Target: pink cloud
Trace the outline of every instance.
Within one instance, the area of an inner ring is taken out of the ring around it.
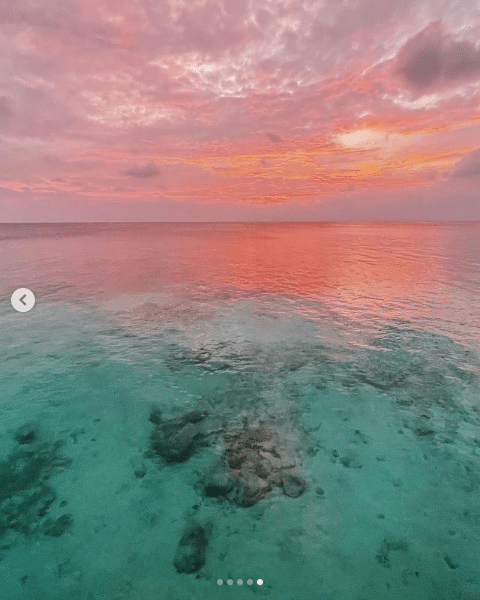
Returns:
[[[458,177],[465,178],[476,177],[480,176],[480,148],[478,148],[463,157],[456,165],[452,173],[452,177]]]
[[[479,8],[473,0],[464,0],[461,12],[452,5],[431,0],[397,2],[380,0],[342,3],[331,0],[315,6],[296,0],[285,2],[229,0],[220,5],[216,0],[167,2],[112,0],[44,0],[13,5],[0,11],[0,220],[10,220],[23,213],[17,203],[49,207],[57,206],[60,215],[108,214],[109,208],[138,202],[137,217],[153,218],[155,204],[165,207],[158,213],[175,220],[175,215],[233,214],[252,218],[252,214],[319,214],[318,206],[337,206],[337,214],[354,215],[368,209],[360,194],[389,198],[392,214],[398,211],[398,197],[388,190],[418,194],[430,208],[435,198],[448,203],[449,181],[462,179],[462,191],[470,198],[475,192],[467,173],[476,173],[475,137],[480,120],[478,97],[480,87]],[[474,202],[470,214],[480,216]],[[93,208],[92,197],[103,206]],[[112,220],[124,212],[112,211]]]

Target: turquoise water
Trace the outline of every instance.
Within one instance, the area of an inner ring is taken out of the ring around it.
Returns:
[[[0,369],[0,586],[2,599],[184,600],[258,597],[301,600],[479,600],[480,588],[480,224],[237,224],[0,225],[0,306],[2,354]],[[195,546],[192,573],[176,568],[182,563],[182,538],[195,527],[204,531],[205,541]],[[37,305],[27,314],[13,311],[9,295],[20,286],[34,291]],[[178,436],[192,442],[179,459],[166,458]],[[208,492],[221,477],[228,477],[234,488],[224,494]]]

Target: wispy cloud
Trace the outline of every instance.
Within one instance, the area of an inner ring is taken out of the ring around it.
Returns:
[[[151,162],[144,167],[134,166],[122,172],[122,174],[132,177],[144,179],[154,177],[160,174],[160,169],[156,166],[154,162]]]
[[[385,194],[393,190],[419,193],[432,208],[436,198],[447,197],[452,180],[461,181],[465,195],[477,193],[478,143],[480,132],[480,9],[476,0],[463,0],[461,4],[440,0],[286,1],[208,0],[154,2],[150,0],[39,0],[0,8],[0,180],[1,194],[0,219],[9,219],[16,202],[46,200],[61,212],[69,202],[82,219],[82,205],[91,210],[91,198],[97,198],[107,214],[109,204],[137,201],[143,207],[159,202],[159,180],[172,218],[179,203],[216,207],[220,214],[234,209],[249,218],[249,207],[267,206],[311,214],[308,207],[328,202],[347,217],[357,196],[360,209],[364,205],[363,192],[389,201],[394,209],[399,196]]]

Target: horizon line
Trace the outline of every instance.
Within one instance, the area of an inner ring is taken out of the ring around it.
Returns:
[[[370,224],[441,224],[464,223],[480,223],[480,219],[468,220],[464,219],[458,220],[435,220],[423,219],[419,220],[409,219],[375,219],[373,220],[279,220],[245,220],[191,221],[154,221],[150,220],[144,221],[44,221],[0,222],[0,226],[19,225],[81,225],[90,224],[94,225],[121,224],[214,224],[244,224],[248,223],[257,224]]]

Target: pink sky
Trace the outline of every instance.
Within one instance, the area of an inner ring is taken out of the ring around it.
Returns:
[[[161,221],[259,220],[480,219],[480,5],[479,1],[409,0],[225,0],[38,0],[4,0],[0,14],[0,222],[156,220]]]

